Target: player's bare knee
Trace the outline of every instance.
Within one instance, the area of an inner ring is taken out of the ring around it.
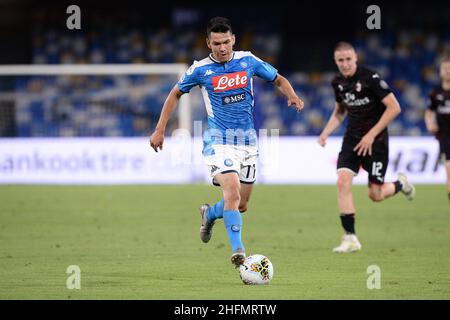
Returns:
[[[248,207],[249,200],[249,196],[241,195],[241,197],[239,205],[239,211],[242,213],[246,212]]]
[[[370,191],[369,192],[369,197],[372,201],[377,202],[379,202],[383,200],[383,198],[381,194],[381,193]]]
[[[349,192],[351,189],[351,181],[347,181],[346,179],[340,179],[340,177],[337,181],[337,186],[338,192],[342,193],[343,192]]]

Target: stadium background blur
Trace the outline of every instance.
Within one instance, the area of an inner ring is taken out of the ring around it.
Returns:
[[[130,1],[126,6],[120,2],[77,2],[81,9],[81,30],[67,30],[66,25],[68,3],[45,1],[38,2],[2,0],[0,4],[0,64],[76,64],[191,63],[206,56],[208,52],[205,42],[205,24],[211,16],[221,15],[231,18],[237,39],[236,50],[248,50],[271,63],[289,79],[306,104],[308,111],[294,116],[286,107],[281,95],[275,94],[271,85],[256,81],[255,124],[257,128],[280,128],[280,134],[298,136],[319,135],[334,107],[334,96],[329,82],[337,71],[331,54],[336,41],[347,40],[355,45],[359,55],[360,63],[378,70],[393,89],[403,109],[403,113],[390,125],[390,135],[413,136],[427,135],[423,117],[430,89],[439,83],[438,64],[440,58],[450,51],[450,11],[444,2],[379,2],[381,9],[381,30],[367,30],[366,25],[368,3],[352,1],[343,4],[325,3],[323,8],[304,3],[290,10],[289,4],[282,4],[246,2],[230,6],[217,3],[171,1],[169,5]],[[165,98],[177,78],[155,75],[141,76],[36,76],[0,77],[0,137],[147,136],[153,129]],[[205,112],[199,91],[193,94],[193,120],[205,119]],[[177,122],[172,120],[168,133],[177,127]],[[341,135],[344,129],[342,125],[334,134]]]

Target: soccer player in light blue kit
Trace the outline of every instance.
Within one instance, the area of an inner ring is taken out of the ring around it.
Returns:
[[[245,260],[245,248],[241,239],[242,221],[241,213],[246,211],[255,178],[258,151],[253,119],[254,98],[252,77],[256,76],[273,83],[288,100],[288,106],[292,106],[299,112],[304,106],[303,101],[298,97],[287,79],[280,75],[274,67],[258,58],[250,52],[232,50],[236,40],[229,19],[217,17],[210,20],[207,26],[207,46],[212,50],[207,58],[193,63],[170,92],[165,102],[155,130],[150,139],[151,147],[157,152],[162,149],[166,125],[181,96],[189,91],[195,86],[200,86],[208,115],[208,128],[203,135],[203,155],[214,184],[222,188],[224,198],[212,206],[205,204],[200,207],[202,222],[200,229],[200,237],[203,242],[209,242],[215,220],[223,218],[233,252],[231,262],[238,268]]]

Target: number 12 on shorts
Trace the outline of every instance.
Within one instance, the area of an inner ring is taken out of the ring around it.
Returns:
[[[383,165],[383,163],[381,162],[373,162],[372,165],[372,175],[375,176],[379,176],[381,175],[380,170],[382,169]]]

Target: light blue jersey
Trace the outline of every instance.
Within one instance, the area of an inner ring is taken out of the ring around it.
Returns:
[[[277,71],[274,67],[258,58],[248,51],[236,51],[228,62],[221,63],[214,59],[212,55],[200,61],[195,61],[185,73],[177,84],[180,91],[187,93],[195,86],[200,85],[208,117],[208,130],[203,134],[204,147],[203,151],[204,155],[209,155],[214,152],[211,146],[217,144],[235,144],[256,145],[256,133],[254,129],[253,112],[254,104],[253,81],[252,77],[257,76],[267,81],[274,81],[277,76]]]

